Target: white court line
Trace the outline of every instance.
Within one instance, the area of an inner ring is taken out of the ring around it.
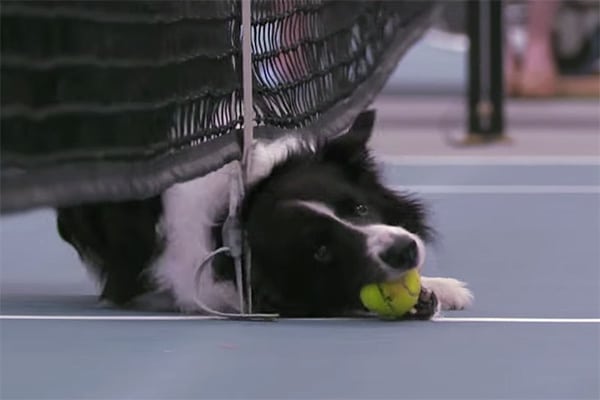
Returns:
[[[400,191],[405,190],[422,193],[447,193],[484,194],[600,194],[600,186],[594,185],[407,185],[405,186],[396,186],[393,188]]]
[[[0,315],[0,320],[49,320],[72,321],[177,321],[210,320],[216,320],[225,319],[224,317],[220,317],[200,315],[132,315],[127,316],[119,315]]]
[[[425,156],[390,156],[380,155],[377,159],[382,162],[397,165],[433,166],[446,165],[458,166],[465,165],[486,165],[509,166],[560,166],[571,165],[575,166],[579,165],[600,166],[600,156]]]
[[[214,320],[228,320],[224,317],[201,315],[130,315],[126,316],[120,315],[0,315],[0,320],[41,320],[64,321],[191,321]],[[321,319],[304,319],[307,320],[352,320],[349,318],[323,318]]]
[[[128,316],[112,315],[0,315],[0,320],[44,320],[67,321],[189,321],[212,320],[221,320],[226,318],[219,317],[196,315],[132,315]],[[476,323],[547,323],[580,324],[600,324],[600,318],[546,318],[508,317],[438,317],[432,320],[433,322],[456,323],[463,323],[467,322]],[[371,318],[301,318],[287,319],[283,318],[280,320],[299,321],[338,321],[367,320]]]
[[[517,317],[513,318],[509,317],[441,317],[433,319],[434,322],[459,322],[500,323],[559,323],[592,324],[600,324],[600,318],[533,318]]]

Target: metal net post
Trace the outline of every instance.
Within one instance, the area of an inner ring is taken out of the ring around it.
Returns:
[[[252,7],[251,0],[241,0],[242,30],[242,59],[243,115],[243,150],[242,167],[242,190],[246,188],[247,182],[248,165],[249,165],[248,159],[253,139],[254,118],[253,89],[252,81],[253,77],[252,70]],[[238,276],[242,276],[241,282],[238,281],[238,290],[242,292],[240,308],[241,313],[253,314],[252,301],[251,264],[249,247],[247,243],[243,225],[240,230],[242,247],[242,254],[241,259],[236,261],[236,269],[239,269]],[[243,275],[241,269],[244,268]]]

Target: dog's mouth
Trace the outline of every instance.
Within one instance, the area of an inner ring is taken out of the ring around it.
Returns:
[[[422,269],[422,264],[416,264],[406,269],[399,270],[386,264],[383,269],[383,273],[381,278],[375,281],[369,283],[387,283],[394,282],[400,280],[410,271],[416,270],[420,273],[421,267]]]

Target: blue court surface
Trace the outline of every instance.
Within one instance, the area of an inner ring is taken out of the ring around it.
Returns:
[[[211,320],[117,310],[95,303],[95,289],[72,250],[61,243],[55,231],[52,211],[44,210],[1,218],[1,399],[465,399],[598,399],[600,395],[600,170],[597,160],[586,158],[550,158],[534,163],[498,159],[494,162],[429,159],[416,160],[390,156],[384,161],[386,180],[394,187],[405,187],[420,192],[430,205],[440,241],[430,249],[426,269],[428,275],[454,277],[467,281],[475,294],[475,305],[469,310],[448,312],[436,322],[384,322],[376,320],[282,320],[274,322],[250,322]]]

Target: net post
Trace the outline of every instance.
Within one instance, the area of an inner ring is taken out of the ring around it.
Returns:
[[[242,179],[243,191],[247,186],[248,178],[247,180],[250,151],[253,140],[254,114],[253,105],[253,84],[252,61],[252,51],[251,0],[241,0],[242,42],[242,58],[243,118],[242,173]],[[241,232],[243,245],[242,262],[244,270],[244,285],[239,286],[240,290],[244,292],[246,309],[239,310],[242,313],[252,314],[252,298],[251,275],[250,253],[246,238],[245,230],[243,226]]]

